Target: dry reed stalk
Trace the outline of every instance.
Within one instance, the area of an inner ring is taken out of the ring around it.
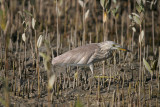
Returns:
[[[85,3],[84,4],[82,8],[83,8],[83,38],[82,39],[84,39],[82,40],[83,42],[82,42],[83,45],[85,45],[85,42],[86,42],[86,30],[85,30]],[[84,1],[85,2],[85,1]]]
[[[121,106],[120,97],[119,84],[117,84],[117,94],[118,98],[117,103],[118,107],[120,107]]]
[[[18,96],[22,95],[21,94],[21,79],[19,79],[18,90]]]
[[[131,46],[132,48],[131,49],[133,53],[133,47],[134,43],[133,45],[134,41],[134,37],[135,31],[133,29],[132,34],[132,41]]]
[[[2,32],[1,30],[0,43],[0,52],[1,50],[0,56],[1,60],[0,61],[0,69],[2,69],[3,56],[3,54],[2,43],[3,41],[2,39],[3,35],[2,37]]]
[[[30,83],[28,78],[28,96],[27,96],[29,99],[30,95]]]
[[[124,84],[125,78],[125,71],[123,74],[123,79],[122,77],[123,81],[122,84],[122,88],[124,88]]]
[[[155,50],[155,38],[154,31],[155,27],[154,26],[154,11],[152,9],[152,38],[153,42],[152,40],[153,44],[153,53]]]
[[[8,46],[7,39],[8,39],[6,35],[4,36],[6,36],[5,39],[5,70],[4,74],[6,78],[7,74],[8,66],[8,60],[7,62],[8,58],[7,60],[8,56]]]
[[[127,39],[129,39],[129,27],[131,22],[130,21],[128,17],[127,20]],[[131,14],[131,4],[130,0],[128,0],[128,4],[127,2],[128,6],[128,9],[127,7],[128,13],[129,14]]]
[[[110,90],[110,88],[112,76],[111,71],[112,73],[111,68],[110,66],[110,77],[109,81],[108,90],[107,92],[111,91]]]
[[[112,95],[111,106],[112,107],[116,106],[115,100],[116,98],[116,91],[114,90]]]
[[[157,70],[157,73],[160,74],[160,45],[159,47],[159,56],[158,63],[159,73]],[[158,80],[157,78],[158,82],[157,80],[158,86],[158,90],[160,93],[160,82],[159,75],[158,76]]]
[[[38,80],[38,98],[40,98],[40,76],[39,63],[39,53],[37,48],[37,54],[36,67],[36,71],[38,74],[38,78],[37,76]]]
[[[13,93],[14,89],[14,76],[11,83],[12,85],[11,90]]]
[[[19,56],[18,60],[19,70],[18,68],[19,74],[19,75],[20,80],[22,76],[21,69],[21,56],[19,51]]]
[[[58,13],[59,15],[58,7],[59,9],[57,0],[56,1],[56,12],[57,18],[56,16],[57,26],[57,57],[59,54],[59,50],[60,44],[60,40],[59,27],[59,18]]]
[[[37,46],[41,43],[36,43],[40,41],[37,41],[36,30],[34,30],[35,32],[35,43],[36,57],[36,71],[38,82],[38,91],[37,95],[38,93],[38,98],[40,98],[40,76],[39,63],[39,52],[38,48],[41,46]],[[40,36],[41,36],[41,35],[40,34]],[[41,40],[41,42],[42,42],[42,41]]]
[[[13,79],[15,76],[15,61],[13,61]]]
[[[32,94],[33,92],[33,85],[34,85],[32,80],[30,88],[31,92]]]
[[[90,45],[92,42],[92,35],[93,34],[89,33],[90,38],[89,41]]]
[[[140,62],[139,75],[139,107],[141,104],[141,89],[142,75],[142,43],[141,40],[139,44],[141,45],[139,45],[140,49]],[[140,24],[140,34],[142,31],[142,26]]]
[[[30,40],[31,49],[32,57],[32,66],[34,70],[35,60],[35,54],[34,53],[32,41]]]
[[[8,84],[8,77],[6,77],[5,80],[5,89],[4,93],[5,97],[5,107],[10,107],[10,100],[9,91],[8,87],[9,89]]]
[[[98,77],[98,81],[97,94],[97,106],[99,106],[100,102],[100,77]]]
[[[15,84],[14,89],[14,94],[16,97],[16,88],[17,82],[16,84],[16,79],[15,77],[15,81],[14,86]]]
[[[105,11],[104,6],[102,6],[103,8],[103,41],[107,41],[105,39],[106,34],[105,36],[106,29],[105,28],[105,24],[107,20],[107,15]],[[104,20],[104,18],[105,18],[105,19]]]
[[[119,40],[117,27],[117,18],[115,16],[115,29],[116,37],[117,41],[115,42],[119,43]]]
[[[123,48],[124,40],[124,33],[123,35],[124,29],[124,20],[126,13],[124,11],[121,18],[121,44]]]
[[[26,57],[27,59],[26,50],[26,42],[28,41],[24,41],[25,45],[24,46],[25,53],[24,51],[24,58],[25,56],[24,60],[25,64],[24,62],[25,66],[24,70],[25,72],[25,79],[26,77]]]
[[[102,73],[104,77],[105,75],[105,61],[101,62],[103,63],[103,73]],[[105,84],[105,79],[103,77],[103,87],[105,87],[104,84],[105,86],[104,82]]]
[[[78,2],[79,1],[75,0],[76,2],[76,10],[75,23],[75,29],[74,34],[75,38],[74,36],[75,40],[74,38],[75,47],[77,47],[78,43],[77,42],[77,36],[78,38],[77,34],[78,26],[79,15],[78,17],[79,13],[79,10],[78,12],[79,7]]]

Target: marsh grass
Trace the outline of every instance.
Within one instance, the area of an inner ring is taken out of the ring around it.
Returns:
[[[158,14],[160,10],[158,6],[160,2],[154,1],[150,2],[143,0],[114,1],[104,0],[96,1],[98,0],[57,0],[53,1],[33,0],[27,1],[29,0],[13,0],[9,1],[1,0],[0,3],[0,79],[0,106],[12,106],[20,105],[19,101],[26,106],[35,105],[37,104],[41,106],[78,106],[76,107],[86,106],[156,106],[160,105],[160,100],[159,96],[160,90],[160,59],[159,36],[160,32],[158,31],[160,20],[159,22],[160,15]],[[79,68],[75,69],[71,67],[64,69],[61,66],[57,71],[51,64],[51,58],[52,58],[76,47],[90,43],[101,42],[107,40],[112,40],[133,51],[129,53],[119,52],[115,52],[112,58],[106,60],[95,64],[95,76],[93,77],[88,69],[83,69]],[[55,74],[55,78],[53,78],[52,74]],[[27,103],[32,100],[31,104]],[[96,79],[91,79],[92,77]]]

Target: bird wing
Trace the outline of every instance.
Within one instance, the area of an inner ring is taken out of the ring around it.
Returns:
[[[92,43],[94,44],[90,44],[76,48],[72,50],[65,52],[65,53],[54,58],[53,57],[52,63],[53,65],[66,64],[76,64],[81,65],[81,64],[85,65],[83,64],[88,64],[89,59],[95,54],[95,51],[99,49],[99,45],[98,47],[97,43]]]
[[[99,47],[99,48],[95,50],[94,54],[92,55],[88,61],[88,64],[92,63],[103,60],[109,58],[112,54],[110,53],[112,53],[110,49],[108,49],[104,50]]]

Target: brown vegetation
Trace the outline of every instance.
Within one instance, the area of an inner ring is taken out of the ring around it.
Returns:
[[[0,3],[0,106],[44,106],[108,106],[160,106],[160,29],[160,2],[156,0],[149,1],[145,0],[1,0]],[[115,51],[112,58],[106,60],[95,64],[94,81],[89,77],[93,77],[89,69],[85,68],[83,69],[71,67],[59,67],[53,68],[51,64],[51,58],[52,58],[76,47],[90,43],[97,43],[108,40],[112,40],[131,50],[131,53],[124,53],[120,51]],[[48,86],[48,82],[50,79],[54,81],[53,88]],[[57,75],[56,80],[51,74],[56,71]]]

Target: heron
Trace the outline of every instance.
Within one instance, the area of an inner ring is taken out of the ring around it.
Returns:
[[[128,50],[122,47],[118,44],[112,41],[104,41],[106,42],[97,43],[93,43],[85,45],[75,48],[60,55],[52,59],[52,65],[54,66],[59,65],[76,66],[88,66],[90,69],[93,75],[94,67],[94,63],[110,58],[112,56],[113,50],[117,50],[128,51]]]

